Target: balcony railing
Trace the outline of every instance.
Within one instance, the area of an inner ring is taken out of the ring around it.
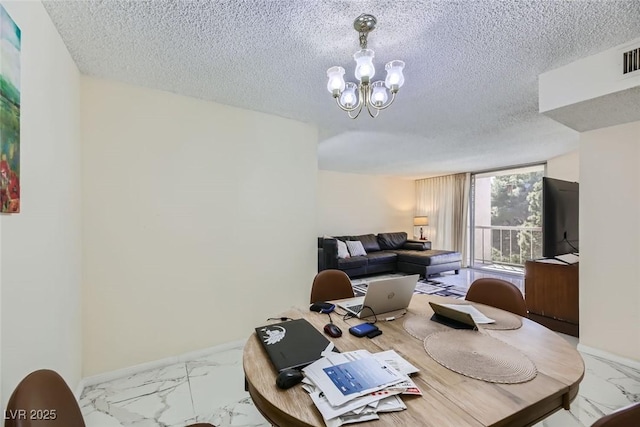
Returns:
[[[498,264],[516,266],[524,266],[525,260],[540,258],[542,254],[542,227],[498,226],[476,226],[474,232],[474,262],[485,264]]]

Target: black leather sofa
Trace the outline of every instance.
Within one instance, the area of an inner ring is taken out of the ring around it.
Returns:
[[[370,234],[354,236],[318,237],[318,272],[327,269],[339,269],[346,272],[351,277],[380,273],[397,271],[412,274],[419,274],[424,277],[446,271],[454,271],[457,275],[461,266],[461,254],[454,251],[432,250],[430,242],[415,240],[409,240],[405,232]],[[337,240],[357,240],[361,242],[366,252],[366,256],[355,256],[342,259],[338,258]]]

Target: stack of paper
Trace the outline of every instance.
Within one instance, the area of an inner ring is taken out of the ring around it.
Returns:
[[[352,351],[354,352],[340,353],[326,352],[324,357],[303,369],[305,374],[304,387],[323,417],[328,427],[336,427],[346,424],[378,419],[378,413],[404,410],[406,407],[398,395],[402,393],[407,394],[422,394],[407,375],[417,372],[417,368],[409,363],[392,350],[374,354],[364,350]]]

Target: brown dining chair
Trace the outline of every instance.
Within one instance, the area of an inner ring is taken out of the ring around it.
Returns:
[[[504,280],[492,278],[482,278],[474,281],[469,288],[465,298],[467,300],[491,306],[508,311],[526,318],[527,314],[526,304],[522,292],[513,284]]]
[[[311,291],[310,302],[313,303],[354,297],[354,294],[351,282],[347,274],[340,270],[328,269],[320,272],[315,276]]]
[[[601,418],[592,425],[592,427],[636,427],[640,426],[640,401],[635,403],[621,408]]]
[[[26,376],[18,385],[10,397],[5,413],[5,427],[85,427],[85,423],[79,406],[73,394],[62,377],[53,370],[44,369],[33,372]],[[190,425],[189,427],[214,427],[213,425],[205,423]]]

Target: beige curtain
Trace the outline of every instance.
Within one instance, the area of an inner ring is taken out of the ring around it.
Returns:
[[[416,181],[416,216],[427,216],[429,220],[426,236],[432,243],[432,248],[436,249],[451,250],[461,252],[464,267],[468,265],[468,209],[470,185],[470,173],[465,173],[424,179]]]

